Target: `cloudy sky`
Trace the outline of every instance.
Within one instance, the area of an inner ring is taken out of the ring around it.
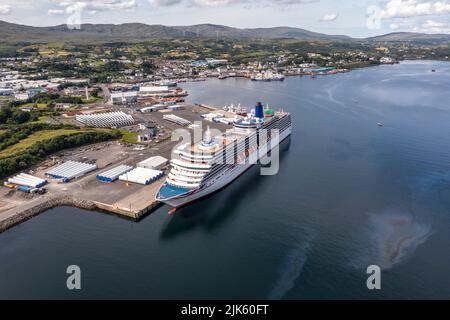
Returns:
[[[186,25],[205,23],[221,24],[236,27],[255,27],[292,26],[330,34],[344,34],[356,37],[363,37],[397,31],[412,31],[432,33],[450,33],[450,0],[0,0],[0,20],[30,25],[45,26],[63,24],[76,15],[81,16],[81,23],[115,23],[140,22],[149,24]]]

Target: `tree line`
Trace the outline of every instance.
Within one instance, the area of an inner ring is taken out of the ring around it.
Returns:
[[[17,172],[28,168],[43,160],[48,156],[56,152],[66,149],[78,147],[88,144],[98,143],[100,142],[119,139],[122,135],[118,130],[108,132],[83,132],[71,135],[65,135],[42,141],[37,143],[23,152],[15,155],[3,158],[0,158],[0,180]]]
[[[25,139],[32,134],[39,131],[46,130],[71,129],[77,129],[77,127],[68,125],[50,125],[42,123],[38,123],[34,124],[30,124],[18,126],[4,127],[9,129],[0,136],[0,151],[4,150],[9,147],[18,143],[22,140]]]
[[[22,124],[31,121],[37,120],[39,114],[23,111],[18,108],[11,107],[15,104],[10,104],[6,106],[5,106],[0,109],[0,124]]]

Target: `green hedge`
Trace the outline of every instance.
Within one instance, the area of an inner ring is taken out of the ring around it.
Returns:
[[[121,138],[121,133],[118,131],[113,131],[111,132],[87,132],[71,135],[62,136],[39,142],[32,147],[21,153],[16,155],[0,159],[0,179],[2,179],[17,172],[28,168],[33,165],[34,165],[43,160],[49,155],[62,150],[110,140],[115,140]]]

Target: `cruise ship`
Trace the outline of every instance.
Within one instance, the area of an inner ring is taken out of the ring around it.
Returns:
[[[275,112],[269,109],[265,109],[259,102],[253,111],[245,117],[236,116],[232,129],[221,135],[213,136],[210,129],[206,130],[202,141],[194,144],[190,143],[181,145],[174,150],[171,162],[171,169],[165,182],[160,189],[156,196],[157,200],[175,208],[181,208],[201,199],[227,186],[239,177],[269,153],[276,146],[291,135],[292,126],[290,114],[283,111]]]

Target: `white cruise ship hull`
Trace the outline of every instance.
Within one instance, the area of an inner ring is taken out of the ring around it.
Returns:
[[[222,189],[230,184],[242,175],[255,164],[239,164],[229,168],[231,169],[226,170],[204,186],[187,194],[177,197],[165,200],[159,200],[162,202],[170,206],[175,208],[179,208],[184,207],[190,204],[208,196]],[[278,141],[280,143],[286,139],[291,135],[292,127],[280,134]],[[278,145],[279,144],[273,144],[271,150]]]

